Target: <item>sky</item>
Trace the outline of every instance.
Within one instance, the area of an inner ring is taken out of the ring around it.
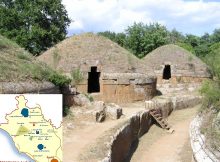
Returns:
[[[126,28],[134,23],[142,22],[146,24],[153,23],[157,22],[167,27],[168,30],[176,29],[177,30],[184,34],[192,34],[200,36],[206,33],[212,33],[215,28],[220,28],[220,0],[62,0],[62,2],[66,8],[69,16],[72,21],[68,29],[68,36],[75,34],[86,32],[99,32],[106,31],[123,32]]]

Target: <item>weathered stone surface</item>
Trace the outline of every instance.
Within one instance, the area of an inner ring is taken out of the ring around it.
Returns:
[[[70,85],[66,85],[62,87],[61,88],[62,95],[63,94],[71,95],[70,94],[76,95],[77,94],[77,90],[76,87],[74,87]]]
[[[137,85],[150,84],[156,82],[156,80],[155,76],[150,76],[145,74],[135,73],[103,73],[102,78],[105,80],[116,80],[116,82],[112,82],[112,84],[133,84]]]
[[[86,118],[91,120],[94,121],[98,122],[102,122],[106,119],[105,104],[103,101],[95,101],[90,104],[86,106],[86,112],[84,108],[83,115],[85,115]]]
[[[75,128],[73,124],[74,123],[67,123],[67,128],[70,129],[74,129]]]
[[[70,107],[74,105],[74,95],[70,94],[63,94],[63,105],[66,106]]]
[[[77,106],[84,106],[92,104],[91,103],[89,99],[88,100],[88,96],[87,98],[84,94],[77,94],[79,95],[75,95],[73,96],[74,102]]]
[[[155,102],[154,104],[153,100],[148,100],[146,101],[145,102],[145,108],[148,109],[154,109],[155,107]]]
[[[205,141],[206,141],[205,136],[201,134],[200,129],[202,121],[202,117],[198,116],[196,116],[196,118],[191,122],[190,127],[190,137],[191,145],[193,153],[193,156],[196,162],[204,161],[205,162],[219,162],[219,157],[215,156],[218,154],[213,154],[215,153],[208,148],[210,147],[204,147],[206,146]]]
[[[208,66],[198,58],[190,53],[186,50],[178,46],[174,45],[167,45],[159,47],[146,56],[143,60],[147,66],[151,67],[151,69],[153,69],[158,78],[160,84],[162,81],[163,71],[165,67],[165,65],[170,65],[171,71],[171,75],[172,75],[170,79],[171,82],[182,82],[180,83],[189,82],[196,82],[194,81],[205,80],[203,79],[208,78],[212,77],[208,69]],[[174,78],[177,76],[181,76],[181,79]],[[198,78],[200,79],[198,80],[196,79]]]
[[[55,86],[53,83],[44,81],[46,82],[0,82],[0,93],[7,94],[14,94],[31,93],[35,93],[52,94],[59,94],[60,92],[59,87]]]
[[[119,119],[121,117],[122,113],[122,108],[119,106],[113,103],[107,105],[105,110],[109,118],[110,117],[112,119]]]
[[[92,106],[91,104],[92,109],[95,109],[93,114],[95,117],[95,121],[98,122],[103,122],[106,118],[106,114],[105,110],[106,106],[104,102],[102,101],[96,101],[92,102]]]
[[[104,111],[106,107],[105,103],[102,101],[96,101],[92,102],[92,105],[91,106],[98,110],[103,110]]]
[[[179,93],[186,92],[192,92],[197,90],[201,87],[201,83],[181,83],[175,84],[177,83],[173,83],[167,82],[169,83],[157,84],[157,89],[163,94],[176,93],[181,92]]]
[[[140,137],[149,130],[150,127],[153,123],[153,121],[149,114],[149,112],[147,109],[146,111],[142,111],[136,114],[129,118],[129,120],[119,129],[117,131],[112,137],[109,148],[110,149],[107,156],[101,161],[104,162],[108,162],[112,161],[113,162],[125,161],[130,158],[129,157],[132,152],[132,146],[134,146]]]
[[[96,110],[98,111],[95,111],[96,122],[103,122],[105,120],[106,116],[105,112],[101,110]]]
[[[138,134],[140,126],[140,119],[139,115],[135,115],[131,117],[126,125],[125,125],[118,131],[114,137],[113,142],[111,146],[111,161],[125,161],[125,160],[128,156],[130,152],[131,146],[138,138]]]
[[[183,109],[188,107],[192,107],[201,103],[202,99],[202,97],[201,96],[187,95],[181,95],[183,96],[179,96],[175,98],[177,99],[173,100],[174,109],[175,110]]]
[[[150,128],[153,122],[152,118],[149,112],[150,111],[142,111],[144,112],[140,112],[140,128],[139,130],[138,137],[140,137],[146,133]]]

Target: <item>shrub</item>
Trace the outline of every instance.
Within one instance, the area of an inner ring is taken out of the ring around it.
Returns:
[[[78,84],[83,81],[84,77],[83,78],[83,73],[81,72],[79,68],[72,70],[71,75],[72,79],[72,83],[74,84]]]
[[[220,47],[218,48],[213,46],[212,50],[205,58],[205,62],[209,65],[212,75],[213,73],[214,79],[215,80],[209,80],[205,82],[204,83],[200,91],[204,96],[204,100],[203,107],[208,107],[212,106],[216,111],[220,111],[220,59],[219,55],[220,51]]]
[[[200,89],[201,95],[202,93],[204,97],[203,104],[203,108],[210,108],[212,106],[215,110],[219,111],[220,109],[220,85],[218,84],[219,83],[211,80],[209,80],[204,82],[202,88]]]
[[[31,61],[32,59],[30,54],[23,52],[18,53],[17,56],[16,54],[17,58],[24,60]]]
[[[219,57],[220,52],[220,48],[217,50],[212,51],[209,55],[207,55],[205,60],[208,65],[210,66],[211,70],[211,71],[214,77],[215,76],[219,81],[220,79],[220,55]]]
[[[71,83],[71,79],[66,76],[59,74],[57,72],[53,72],[55,73],[50,74],[49,78],[47,79],[57,86],[63,86]]]
[[[87,94],[83,94],[90,100],[88,101],[93,102],[94,100],[94,99],[91,95]]]
[[[66,116],[71,115],[71,112],[69,107],[68,106],[64,106],[63,109],[63,116]]]

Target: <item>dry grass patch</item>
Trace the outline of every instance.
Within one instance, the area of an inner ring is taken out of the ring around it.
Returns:
[[[218,130],[217,129],[215,124],[217,124],[216,117],[217,115],[211,111],[206,110],[208,111],[204,113],[207,114],[203,116],[203,119],[202,124],[200,129],[201,133],[205,135],[206,139],[206,146],[211,149],[211,150],[215,152],[215,151],[219,151],[220,153],[220,131]],[[219,128],[219,125],[218,126]]]

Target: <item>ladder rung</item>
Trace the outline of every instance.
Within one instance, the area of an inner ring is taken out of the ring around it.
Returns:
[[[153,116],[157,117],[161,117],[161,115],[159,114],[157,114]]]
[[[159,112],[155,109],[151,109],[150,112],[151,115],[163,129],[165,129],[169,131],[169,130],[173,130],[171,132],[171,133],[175,131],[172,129],[171,128],[168,123],[164,120],[160,112]]]

